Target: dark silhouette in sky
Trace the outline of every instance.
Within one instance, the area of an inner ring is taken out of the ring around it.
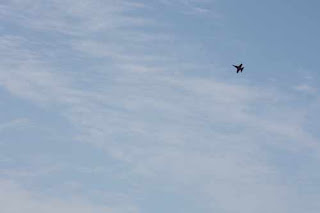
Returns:
[[[237,67],[237,74],[240,70],[241,73],[243,71],[244,67],[243,68],[241,63],[240,65],[236,66],[237,65],[233,65],[236,69]]]

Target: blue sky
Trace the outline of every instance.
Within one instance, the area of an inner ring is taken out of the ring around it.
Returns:
[[[320,187],[319,106],[320,108],[318,63],[319,35],[319,3],[315,1],[282,1],[160,0],[156,1],[74,0],[45,2],[40,0],[5,0],[0,2],[0,98],[0,204],[1,212],[8,213],[22,212],[101,213],[215,212],[219,213],[320,212]],[[236,74],[232,64],[242,63],[246,66],[243,73]]]

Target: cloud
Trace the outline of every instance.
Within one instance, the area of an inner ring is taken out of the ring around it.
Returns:
[[[168,195],[172,191],[191,197],[192,202],[211,207],[209,211],[216,210],[232,212],[281,212],[291,210],[290,206],[298,200],[300,184],[278,164],[282,159],[282,155],[298,157],[311,150],[318,154],[318,141],[304,129],[303,109],[287,106],[288,94],[278,89],[271,89],[260,86],[251,86],[245,83],[236,83],[223,79],[203,77],[195,75],[185,75],[186,65],[201,67],[201,65],[174,57],[174,52],[181,46],[173,33],[166,32],[158,36],[153,32],[138,29],[157,23],[154,20],[126,14],[144,8],[145,4],[120,3],[111,1],[53,1],[46,6],[40,1],[10,1],[2,6],[1,14],[9,15],[9,21],[41,35],[37,39],[33,39],[10,35],[0,37],[1,48],[0,67],[0,84],[12,94],[23,99],[46,108],[55,108],[55,113],[64,115],[76,130],[73,140],[84,142],[104,151],[106,156],[126,168],[124,174],[120,170],[114,169],[114,176],[123,175],[128,184],[127,194],[133,198],[138,190],[146,198],[148,193],[155,194],[163,189]],[[26,206],[33,212],[40,210],[44,211],[53,206],[60,212],[104,212],[109,211],[117,213],[117,209],[98,206],[77,200],[70,203],[63,200],[42,199],[34,198],[34,193],[29,192],[12,183],[3,183],[9,196],[1,196],[6,205],[4,209],[19,212]],[[284,178],[295,183],[283,186],[281,183]],[[315,199],[311,196],[310,202],[304,200],[301,206],[313,203]],[[18,201],[22,205],[14,206],[12,200]],[[200,195],[194,198],[190,191]],[[52,52],[53,56],[49,57],[46,52]],[[126,191],[119,187],[118,192]],[[157,49],[156,40],[161,48]],[[297,173],[304,171],[297,169]]]
[[[65,1],[55,0],[44,6],[41,1],[21,1],[11,1],[5,2],[2,6],[1,12],[2,16],[10,17],[10,21],[24,25],[28,28],[32,28],[38,30],[46,30],[53,31],[70,35],[81,36],[104,30],[111,30],[115,28],[119,28],[129,25],[127,24],[136,25],[140,25],[148,21],[144,19],[126,16],[122,16],[121,13],[137,8],[143,7],[142,4],[128,2],[124,1],[120,3],[113,0],[103,1],[95,0],[97,1],[81,1],[69,0]]]
[[[66,200],[58,199],[54,199],[49,197],[45,197],[40,194],[32,193],[26,190],[19,187],[18,185],[11,181],[7,181],[2,179],[0,182],[1,192],[0,191],[1,211],[4,213],[9,213],[32,212],[37,213],[43,212],[54,213],[52,212],[71,213],[84,213],[99,212],[104,213],[108,212],[112,213],[131,212],[138,212],[134,207],[127,206],[129,207],[121,206],[123,207],[109,207],[102,205],[93,204],[89,202],[78,197]]]
[[[297,86],[294,88],[298,91],[305,92],[311,94],[313,94],[317,92],[317,91],[318,90],[310,85],[306,84],[302,84]]]
[[[0,124],[0,132],[9,128],[13,128],[22,127],[29,123],[29,120],[25,118],[21,118],[19,119],[15,119],[11,121]]]
[[[210,5],[214,3],[213,1],[203,0],[184,0],[186,1],[180,0],[160,0],[161,4],[163,4],[170,7],[178,8],[178,12],[181,12],[185,14],[192,15],[204,15],[210,13],[211,15],[213,14],[212,9],[208,9],[208,5]]]

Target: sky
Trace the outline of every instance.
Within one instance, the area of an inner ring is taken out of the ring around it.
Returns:
[[[0,208],[2,213],[93,213],[195,213],[268,213],[301,212],[316,213],[320,212],[320,132],[320,106],[318,61],[320,44],[319,1],[275,0],[264,1],[242,0],[152,0],[130,1],[100,0],[1,0],[0,6]],[[242,73],[237,74],[232,65],[242,63],[246,66]]]

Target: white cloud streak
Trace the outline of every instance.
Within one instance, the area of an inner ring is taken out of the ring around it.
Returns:
[[[127,207],[106,207],[102,205],[90,204],[86,200],[76,197],[67,200],[55,199],[49,197],[45,197],[40,194],[31,193],[28,191],[19,187],[18,185],[13,182],[9,181],[1,180],[0,183],[1,192],[0,190],[1,211],[4,213],[18,213],[22,212],[31,213],[31,212],[36,213],[46,212],[51,213],[61,212],[62,213],[90,213],[94,212],[99,213],[130,213],[138,212],[136,208],[131,206]]]

